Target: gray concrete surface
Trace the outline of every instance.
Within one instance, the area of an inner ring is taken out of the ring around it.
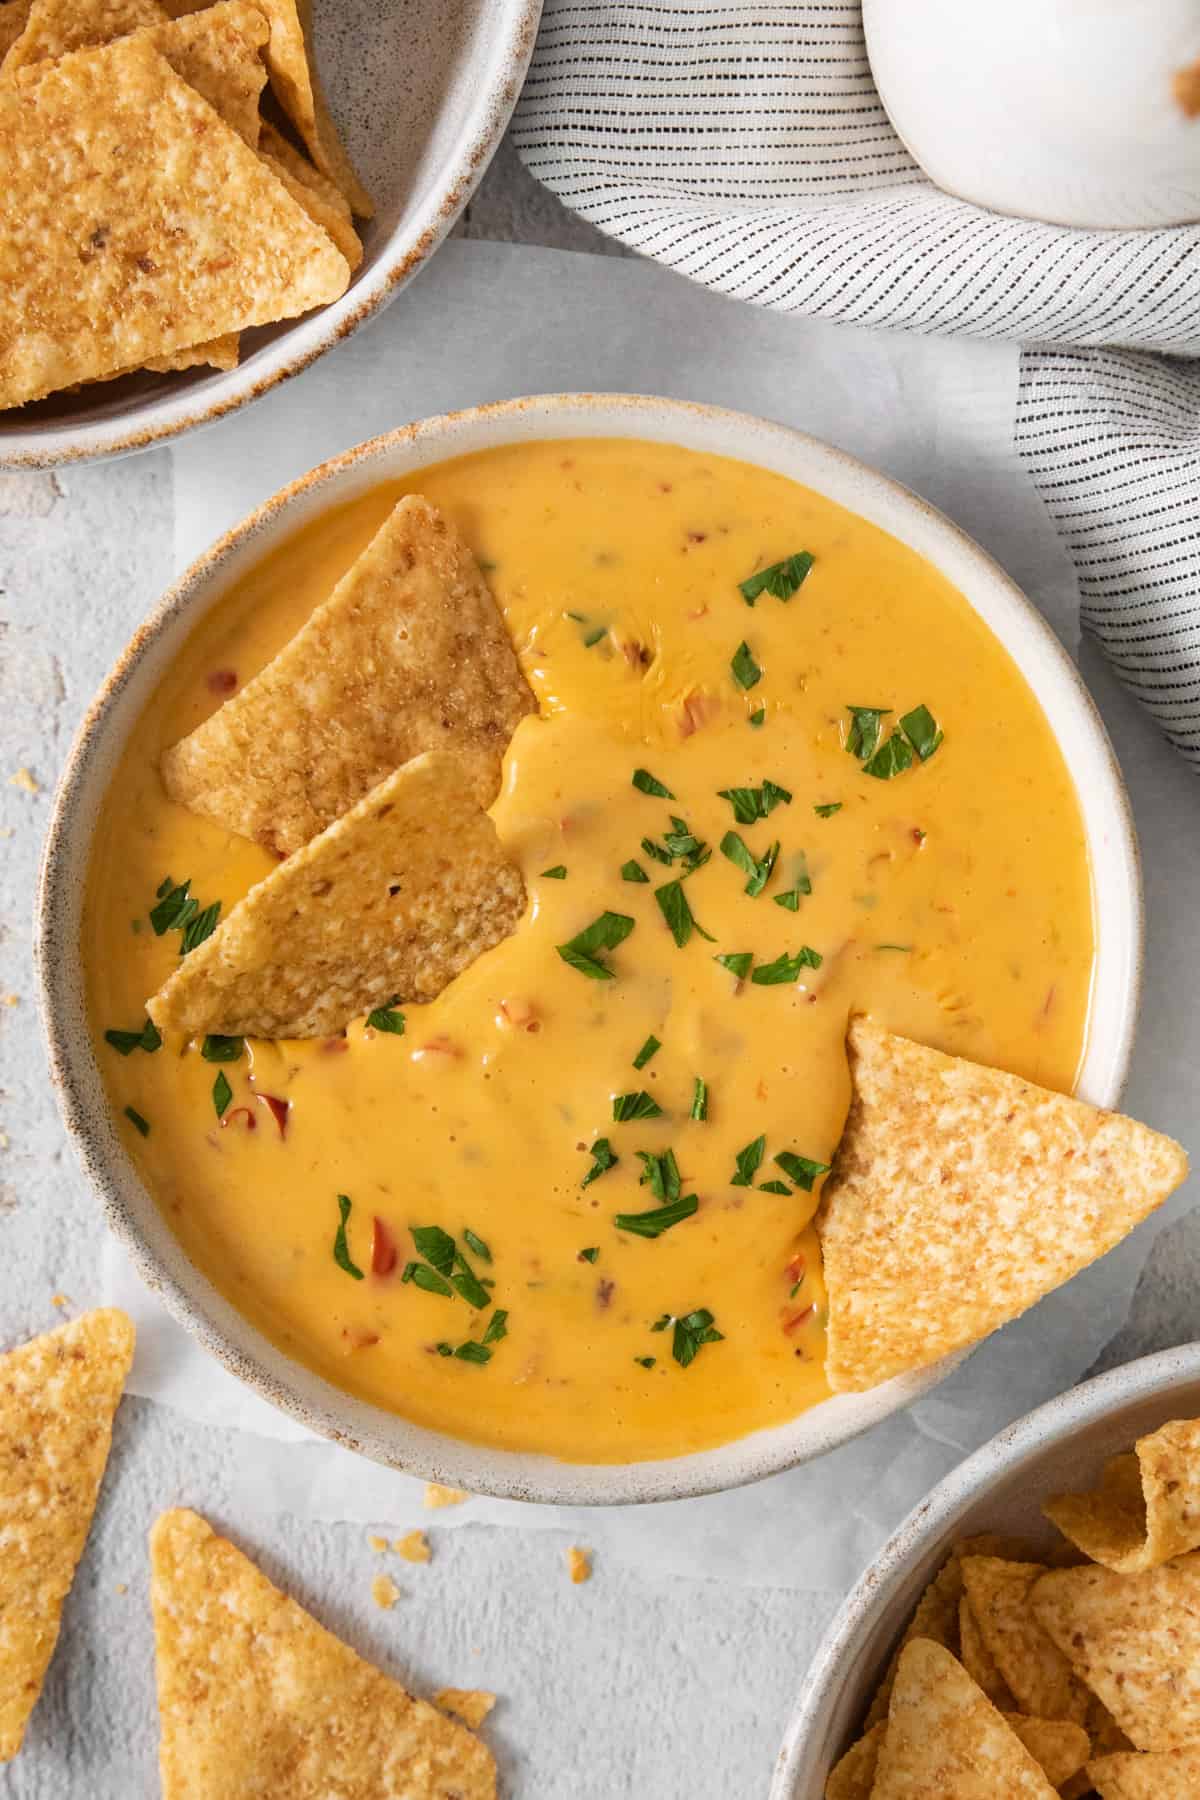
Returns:
[[[134,1800],[157,1793],[156,1735],[144,1541],[150,1521],[162,1506],[183,1501],[207,1511],[336,1631],[424,1693],[444,1684],[490,1686],[503,1697],[487,1732],[503,1768],[505,1794],[532,1800],[611,1800],[624,1795],[673,1800],[749,1800],[764,1793],[796,1684],[838,1596],[736,1591],[717,1583],[652,1580],[606,1561],[584,1588],[566,1582],[561,1544],[544,1536],[471,1529],[438,1538],[432,1565],[397,1572],[404,1598],[387,1614],[374,1609],[368,1587],[380,1565],[359,1528],[302,1526],[285,1519],[248,1537],[225,1509],[239,1442],[141,1402],[126,1402],[118,1421],[115,1447],[89,1551],[67,1608],[64,1635],[21,1758],[0,1777],[0,1791],[19,1800]],[[0,1206],[0,1341],[11,1342],[52,1322],[56,1292],[84,1306],[96,1297],[97,1214],[64,1142],[47,1081],[34,1008],[29,926],[37,858],[51,791],[71,735],[95,684],[169,575],[171,501],[167,452],[56,475],[0,476],[0,982]],[[1129,1320],[1105,1358],[1107,1364],[1193,1337],[1200,1223],[1194,1216],[1169,1227],[1154,1249]],[[535,186],[506,145],[461,226],[467,234],[593,250],[612,248]],[[37,795],[9,782],[24,767],[39,783]]]

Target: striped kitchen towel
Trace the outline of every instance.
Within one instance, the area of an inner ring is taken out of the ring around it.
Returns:
[[[1200,370],[1183,359],[1200,355],[1200,227],[1130,232],[1080,231],[999,216],[943,193],[920,172],[891,125],[871,79],[857,0],[549,0],[514,128],[526,166],[573,210],[626,245],[726,294],[764,306],[872,326],[1018,340],[1028,347],[1022,357],[1016,442],[1077,564],[1082,621],[1179,750],[1200,768]]]

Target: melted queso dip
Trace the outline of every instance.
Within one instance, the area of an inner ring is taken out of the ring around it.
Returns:
[[[97,1051],[129,1151],[191,1259],[285,1352],[366,1400],[465,1438],[577,1460],[636,1460],[690,1452],[783,1421],[823,1397],[823,1284],[811,1220],[849,1101],[843,1038],[849,1013],[864,1008],[890,1029],[1068,1091],[1084,1046],[1093,955],[1091,880],[1073,784],[1039,707],[1006,652],[937,571],[880,530],[781,476],[678,448],[605,440],[518,445],[431,468],[320,518],[237,583],[196,631],[134,731],[97,828],[83,942]],[[404,491],[421,492],[450,516],[484,566],[540,708],[514,734],[493,819],[524,874],[530,904],[518,931],[459,977],[436,1001],[318,1042],[255,1043],[217,1067],[184,1040],[120,1055],[103,1033],[141,1027],[145,1003],[179,959],[180,932],[154,933],[148,917],[165,882],[227,910],[273,866],[268,853],[165,799],[157,759],[262,667],[323,601]],[[490,1311],[412,1275],[431,1226],[452,1236]],[[606,912],[634,922],[623,941],[597,952],[607,979],[558,954]],[[655,1236],[616,1222],[674,1205],[681,1216]],[[501,1312],[485,1359],[455,1354]],[[740,584],[780,562],[785,572],[748,600]],[[212,1094],[219,1073],[232,1090],[219,1119]]]

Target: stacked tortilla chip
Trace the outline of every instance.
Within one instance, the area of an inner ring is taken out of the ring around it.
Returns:
[[[354,1018],[395,1001],[430,1001],[471,962],[513,931],[525,907],[524,884],[485,810],[498,794],[502,758],[516,724],[535,706],[498,609],[469,548],[429,502],[414,495],[401,500],[337,588],[269,665],[162,759],[163,778],[171,797],[285,857],[180,964],[148,1007],[159,1029],[271,1038],[326,1036]]]
[[[1048,1555],[1012,1539],[982,1538],[961,1542],[924,1594],[867,1713],[865,1735],[848,1751],[827,1780],[826,1800],[899,1800],[899,1796],[938,1795],[944,1800],[982,1800],[991,1795],[1100,1795],[1103,1800],[1194,1800],[1200,1792],[1200,1421],[1170,1422],[1107,1465],[1097,1492],[1052,1498],[1043,1509],[1067,1537]]]
[[[4,0],[0,5],[0,158],[5,196],[0,228],[0,408],[19,406],[61,390],[143,369],[161,373],[203,365],[227,369],[237,364],[241,331],[299,316],[342,295],[363,254],[352,216],[369,217],[372,204],[337,137],[317,78],[309,32],[294,0],[219,0],[201,7],[155,0]],[[260,114],[267,81],[302,149]]]

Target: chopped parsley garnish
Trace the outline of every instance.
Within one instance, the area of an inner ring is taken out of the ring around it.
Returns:
[[[661,1202],[672,1202],[679,1198],[681,1191],[681,1177],[673,1150],[669,1149],[661,1153],[638,1151],[637,1155],[644,1165],[639,1185],[649,1184],[654,1197]]]
[[[502,1340],[507,1334],[507,1325],[508,1313],[506,1309],[496,1309],[492,1316],[484,1333],[482,1340],[483,1345],[489,1345]]]
[[[900,718],[900,727],[920,760],[927,761],[943,743],[943,734],[927,707],[922,704]]]
[[[750,972],[753,961],[753,952],[743,953],[724,953],[716,955],[713,959],[732,974],[739,980],[744,980]]]
[[[363,1280],[363,1273],[352,1260],[349,1251],[347,1239],[347,1226],[352,1204],[348,1196],[340,1194],[336,1197],[339,1213],[339,1223],[335,1236],[333,1247],[333,1259],[342,1270],[356,1280]],[[220,1075],[217,1080],[223,1079]]]
[[[815,814],[822,818],[828,818],[833,816],[842,809],[844,803],[838,802],[816,804],[813,809]]]
[[[463,1228],[463,1239],[473,1254],[486,1263],[491,1263],[493,1259],[489,1246],[469,1228]]]
[[[778,839],[771,845],[761,859],[755,857],[738,833],[731,830],[723,836],[720,846],[721,852],[749,877],[744,890],[747,895],[755,898],[762,893],[774,869],[780,848]]]
[[[483,1365],[491,1361],[492,1351],[480,1343],[469,1340],[458,1345],[453,1352],[454,1357],[474,1364]]]
[[[714,1315],[705,1307],[675,1320],[672,1347],[673,1358],[683,1367],[689,1366],[703,1345],[723,1340],[723,1333],[716,1329]]]
[[[744,639],[735,652],[730,664],[731,671],[738,686],[745,691],[752,689],[762,678],[763,671],[756,661],[746,641]]]
[[[546,869],[541,872],[543,878],[557,880],[564,880],[567,876],[567,869],[566,865],[560,864]]]
[[[801,895],[799,888],[793,888],[773,897],[776,904],[792,912],[798,912]]]
[[[396,998],[386,1006],[372,1010],[367,1016],[366,1022],[367,1026],[377,1031],[398,1036],[404,1035],[406,1026],[404,1013],[396,1009]]]
[[[620,872],[622,879],[628,882],[645,884],[649,883],[649,878],[638,862],[634,859],[630,859],[622,865]]]
[[[731,1185],[748,1187],[753,1185],[754,1178],[761,1164],[765,1151],[766,1135],[760,1135],[736,1154],[736,1172],[731,1178]]]
[[[150,1125],[143,1115],[131,1106],[127,1106],[124,1110],[125,1117],[130,1121],[144,1138],[150,1134]]]
[[[912,953],[914,946],[896,943],[877,943],[873,947],[876,951],[885,952]]]
[[[752,606],[763,592],[784,601],[790,600],[805,580],[814,563],[814,556],[806,551],[797,553],[763,569],[739,584],[739,590],[748,605]]]
[[[223,1071],[219,1071],[215,1079],[212,1090],[212,1099],[217,1118],[222,1118],[232,1099],[232,1088]]]
[[[632,1066],[639,1070],[646,1066],[652,1059],[661,1047],[661,1041],[652,1034],[645,1041],[634,1058]]]
[[[812,884],[804,852],[799,852],[794,862],[795,872],[793,887],[773,897],[776,904],[792,912],[798,911],[801,898],[812,894]]]
[[[804,945],[793,957],[783,953],[771,963],[758,965],[750,976],[753,983],[759,985],[782,985],[796,981],[803,968],[819,969],[824,958],[810,946]]]
[[[698,1121],[703,1121],[707,1119],[708,1096],[707,1084],[701,1077],[695,1077],[693,1083],[693,1094],[691,1108],[691,1119]]]
[[[863,773],[880,780],[889,780],[911,767],[913,760],[913,753],[906,739],[898,732],[893,732],[863,765]]]
[[[615,1215],[613,1222],[616,1228],[631,1234],[653,1239],[672,1227],[695,1214],[699,1204],[697,1195],[692,1194],[642,1213],[627,1213]]]
[[[204,1038],[201,1050],[202,1059],[211,1063],[225,1063],[239,1060],[244,1051],[244,1040],[240,1037],[236,1037],[208,1034]]]
[[[704,864],[711,854],[706,844],[692,832],[684,819],[671,815],[672,831],[663,834],[663,842],[671,861],[678,859],[683,863],[685,873],[690,873]]]
[[[171,929],[182,929],[195,915],[199,909],[197,901],[190,897],[190,880],[176,885],[167,877],[157,890],[157,904],[150,910],[149,919],[156,936],[161,936]]]
[[[670,790],[647,770],[643,768],[637,768],[632,775],[632,785],[643,793],[657,797],[672,799],[675,797]]]
[[[634,1357],[634,1360],[637,1365],[645,1369],[650,1369],[654,1367],[656,1363],[656,1358],[652,1355]]]
[[[418,1254],[442,1276],[449,1276],[454,1265],[457,1252],[455,1240],[439,1226],[412,1227],[412,1237]]]
[[[761,787],[739,787],[719,791],[719,796],[728,800],[733,808],[736,823],[749,824],[765,818],[780,804],[790,804],[793,796],[789,791],[768,779]]]
[[[708,941],[715,941],[711,935],[700,925],[693,915],[682,884],[682,879],[678,878],[655,889],[655,899],[678,947],[685,947],[694,931]]]
[[[828,1172],[830,1166],[786,1150],[774,1156],[773,1160],[796,1185],[807,1192],[811,1192],[816,1177]]]
[[[604,639],[608,634],[608,627],[602,626],[595,628],[586,635],[583,640],[585,648],[592,648]]]
[[[760,706],[752,711],[749,715],[748,722],[751,727],[757,729],[762,727],[765,722],[766,711],[765,707]]]
[[[578,1259],[594,1265],[598,1258],[600,1252],[598,1246],[591,1246],[580,1250],[578,1253]]]
[[[161,1035],[153,1021],[147,1018],[143,1027],[135,1032],[116,1029],[106,1030],[104,1034],[105,1041],[123,1056],[127,1056],[137,1049],[151,1054],[160,1048],[162,1041]]]
[[[476,1310],[485,1310],[491,1303],[491,1297],[461,1253],[456,1251],[454,1258],[454,1268],[449,1277],[451,1284],[469,1306]]]
[[[593,1159],[593,1164],[581,1181],[581,1187],[585,1187],[618,1163],[619,1159],[612,1150],[608,1137],[601,1137],[596,1140],[589,1151]]]
[[[606,910],[583,931],[565,944],[556,946],[557,952],[564,962],[592,979],[612,980],[615,972],[599,959],[599,952],[613,949],[625,940],[633,929],[635,921],[632,917]]]
[[[221,901],[215,901],[189,921],[183,931],[180,948],[180,955],[186,955],[210,937],[216,928],[221,908]]]
[[[648,837],[644,837],[641,841],[641,846],[644,852],[654,860],[665,865],[669,865],[672,859],[669,851],[664,848]]]
[[[758,1191],[771,1193],[779,1195],[790,1195],[792,1190],[787,1183],[777,1179],[771,1179],[758,1185]]]
[[[612,1117],[615,1122],[625,1122],[633,1120],[661,1117],[663,1110],[652,1096],[644,1090],[640,1090],[612,1097]]]
[[[663,1313],[650,1327],[651,1333],[658,1333],[663,1331],[670,1325],[672,1316],[668,1313]]]
[[[847,734],[846,747],[847,752],[865,762],[872,756],[879,743],[882,719],[890,709],[848,706],[851,717],[851,724]]]
[[[410,1261],[405,1267],[401,1277],[403,1283],[411,1282],[423,1290],[444,1297],[452,1297],[452,1290],[447,1281],[426,1264]]]

